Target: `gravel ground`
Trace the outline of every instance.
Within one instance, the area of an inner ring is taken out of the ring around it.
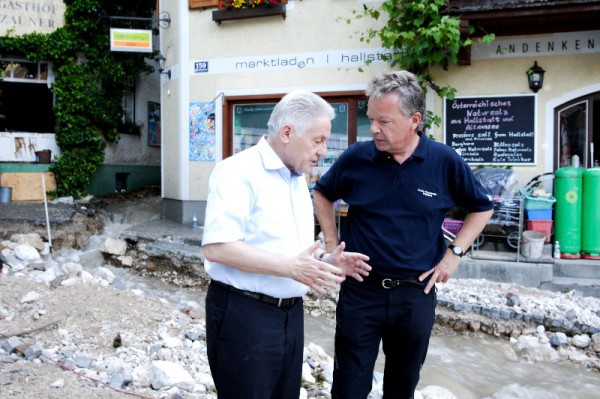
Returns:
[[[0,387],[3,398],[118,398],[126,394],[144,398],[182,398],[197,399],[216,398],[211,382],[203,338],[204,324],[200,311],[183,312],[160,300],[136,291],[119,291],[102,279],[77,276],[71,283],[47,284],[34,281],[42,272],[30,268],[14,273],[4,274],[0,279],[0,338],[17,337],[22,345],[12,355],[0,349]],[[519,290],[522,308],[543,309],[547,314],[566,312],[588,320],[580,325],[596,325],[600,304],[597,298],[583,298],[479,280],[456,280],[439,288],[441,300],[436,334],[452,334],[495,335],[502,339],[513,338],[517,355],[531,361],[562,361],[571,363],[575,367],[585,367],[600,370],[597,352],[600,340],[588,342],[585,349],[573,345],[574,335],[565,335],[565,348],[550,349],[550,342],[557,332],[545,331],[542,324],[525,323],[521,320],[489,317],[481,312],[453,310],[459,303],[491,308],[498,312],[506,306],[506,293]],[[128,385],[111,388],[111,375],[121,373],[126,376],[135,375],[137,367],[147,367],[157,359],[174,361],[183,365],[198,383],[192,392],[176,389],[157,391],[135,379]],[[332,296],[307,299],[307,312],[328,314],[335,302]],[[315,386],[308,389],[307,398],[328,398],[327,392]],[[544,341],[535,338],[535,345],[524,346],[518,341],[524,337],[544,337]],[[27,361],[31,346],[41,348],[41,355]],[[183,337],[199,331],[199,341],[193,342]],[[170,336],[177,340],[177,345],[166,344]],[[93,367],[81,365],[87,359],[95,363]],[[599,333],[579,335],[600,338]],[[116,337],[120,336],[120,347],[115,347]],[[66,369],[52,360],[64,361]],[[422,396],[431,399],[447,396]],[[75,360],[65,361],[68,356]]]
[[[0,333],[4,336],[18,336],[24,345],[35,344],[42,346],[45,354],[33,361],[27,361],[21,356],[0,355],[0,389],[4,398],[122,398],[124,394],[96,382],[102,379],[100,375],[86,376],[86,371],[76,367],[65,370],[58,364],[49,360],[64,349],[77,348],[81,356],[88,356],[96,360],[111,357],[118,358],[121,351],[113,345],[115,338],[120,335],[123,347],[146,351],[146,345],[157,340],[157,332],[165,325],[173,326],[168,333],[176,336],[194,324],[194,319],[153,298],[141,297],[135,293],[117,291],[114,287],[97,284],[80,284],[53,288],[33,281],[29,275],[6,275],[0,278],[0,308],[5,310],[0,322]],[[158,398],[164,397],[165,393],[145,388],[136,390],[138,397]],[[38,293],[39,299],[30,302],[23,299],[31,292]]]

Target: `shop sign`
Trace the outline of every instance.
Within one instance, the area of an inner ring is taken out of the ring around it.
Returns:
[[[549,56],[583,54],[596,54],[600,53],[600,30],[595,31],[571,32],[556,33],[545,36],[530,37],[517,39],[508,38],[495,40],[489,45],[479,43],[475,44],[471,54],[472,59],[517,58],[533,56]]]
[[[110,39],[111,51],[132,52],[152,52],[152,30],[142,30],[126,29],[110,28]]]

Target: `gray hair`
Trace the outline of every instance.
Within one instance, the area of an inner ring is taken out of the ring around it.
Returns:
[[[332,121],[335,117],[335,109],[321,97],[309,91],[301,89],[297,89],[288,93],[277,103],[272,112],[268,122],[268,127],[269,135],[276,136],[285,124],[291,124],[300,136],[313,125],[315,117],[327,116]]]
[[[425,125],[426,118],[425,107],[425,103],[423,90],[416,76],[409,71],[401,71],[383,72],[373,78],[368,85],[366,92],[367,97],[379,98],[384,95],[391,94],[397,94],[400,99],[399,107],[401,112],[408,118],[418,112],[421,116],[421,121],[419,125],[420,131]]]

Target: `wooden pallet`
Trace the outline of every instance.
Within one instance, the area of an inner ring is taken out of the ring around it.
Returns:
[[[44,175],[45,185],[46,192],[56,190],[56,184],[53,173],[49,172],[18,172],[14,173],[0,173],[0,186],[5,187],[12,187],[12,201],[27,201],[44,200],[44,195],[42,185],[42,175]]]

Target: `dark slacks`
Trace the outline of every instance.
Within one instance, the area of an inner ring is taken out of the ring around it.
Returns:
[[[349,279],[342,284],[336,313],[337,321],[335,339],[335,355],[332,394],[332,399],[366,399],[371,390],[374,366],[379,352],[380,342],[383,342],[383,351],[385,355],[384,382],[384,399],[412,399],[420,376],[420,369],[424,363],[435,318],[436,294],[433,288],[427,296],[421,287],[405,286],[389,289],[374,287]]]
[[[208,289],[206,300],[206,316],[207,348],[209,364],[219,399],[297,399],[300,393],[304,338],[303,304],[301,300],[288,308],[280,308],[226,290],[212,283]]]

